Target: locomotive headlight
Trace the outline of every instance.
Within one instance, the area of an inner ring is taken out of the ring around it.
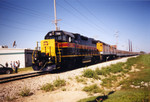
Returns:
[[[49,57],[49,62],[51,59],[51,57]]]
[[[34,59],[37,60],[37,58]]]

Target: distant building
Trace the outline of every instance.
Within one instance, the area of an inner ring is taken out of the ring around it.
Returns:
[[[32,54],[33,50],[29,49],[24,49],[10,48],[0,48],[0,64],[4,65],[5,67],[6,61],[8,63],[8,67],[10,67],[11,60],[12,62],[17,61],[19,60],[20,62],[20,68],[22,68],[32,66]]]

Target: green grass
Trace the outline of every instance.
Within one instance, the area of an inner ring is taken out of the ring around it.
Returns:
[[[120,81],[119,85],[123,85],[122,86],[121,90],[114,93],[110,95],[108,95],[107,99],[102,102],[150,102],[150,85],[147,84],[150,83],[150,55],[139,55],[141,56],[131,58],[127,60],[128,61],[124,63],[120,63],[116,65],[112,65],[106,69],[102,69],[101,72],[98,68],[97,70],[96,68],[98,76],[99,75],[107,75],[111,73],[109,72],[114,73],[123,72],[122,75],[132,69],[130,68],[133,66],[134,66],[139,69],[141,70],[133,73],[127,73],[130,74],[130,77],[124,80]],[[102,85],[105,87],[109,86],[111,89],[112,85],[112,82],[117,80],[116,76],[112,76],[108,75],[110,76],[102,80]],[[92,97],[80,100],[79,102],[96,102],[96,100],[98,96],[93,96],[95,97]],[[118,67],[120,66],[121,68]]]
[[[86,83],[86,79],[82,77],[79,78],[79,76],[76,76],[75,78],[77,82],[79,82]]]
[[[147,90],[144,89],[140,90],[126,90],[128,91],[123,90],[115,92],[112,94],[104,96],[94,96],[87,98],[79,100],[78,102],[150,102],[150,90]],[[101,101],[102,100],[104,101]]]
[[[123,71],[123,68],[122,68],[124,65],[124,63],[116,63],[118,64],[113,64],[109,66],[105,67],[104,66],[101,70],[98,68],[97,67],[95,71],[97,75],[102,75],[107,76],[111,74],[109,73],[115,73],[113,74],[118,73]]]
[[[96,102],[96,99],[100,96],[92,96],[94,97],[90,97],[88,98],[82,99],[76,102]]]
[[[65,86],[66,85],[66,81],[62,79],[59,78],[57,79],[53,82],[53,84],[56,88],[57,87]]]
[[[113,76],[115,75],[111,76],[102,80],[102,84],[101,85],[108,88],[112,87],[112,85],[113,81],[117,81],[117,76]]]
[[[121,88],[126,89],[132,88],[129,86],[131,85],[143,87],[145,86],[141,83],[146,83],[150,82],[150,68],[145,68],[147,69],[144,69],[141,71],[134,73],[132,73],[130,79],[126,80],[125,80],[119,83],[123,84],[123,87]]]
[[[18,72],[27,71],[33,71],[32,67],[27,67],[25,68],[20,68],[19,67]]]
[[[103,91],[95,84],[92,85],[88,86],[85,86],[83,89],[83,91],[91,93],[99,93]]]
[[[50,83],[48,83],[44,85],[41,87],[41,90],[43,90],[47,92],[50,91],[54,91],[54,86]]]
[[[95,71],[90,69],[87,69],[83,71],[83,76],[87,78],[99,79],[99,78],[96,72]]]
[[[148,55],[140,55],[139,58],[138,64],[141,65],[145,66],[146,67],[150,67],[150,54]]]
[[[43,90],[47,92],[50,91],[54,91],[54,90],[66,85],[66,81],[62,79],[59,78],[55,80],[54,79],[53,83],[49,83],[42,85],[41,90]],[[65,91],[64,89],[63,91]]]
[[[129,90],[125,91],[125,90],[115,92],[114,94],[109,95],[107,100],[103,101],[104,102],[150,102],[150,91],[149,93],[150,90],[146,90],[142,89],[143,90],[139,89],[141,90]]]

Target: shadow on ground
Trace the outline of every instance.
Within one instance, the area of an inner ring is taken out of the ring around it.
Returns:
[[[89,101],[85,101],[88,102],[102,102],[107,99],[109,98],[107,97],[115,92],[116,91],[112,91],[107,95],[105,95],[96,97],[96,99]]]
[[[69,68],[62,68],[54,70],[49,73],[53,73],[51,74],[55,73],[61,73],[74,70],[77,69],[85,67],[85,68],[91,65],[95,65],[92,63],[83,63],[85,64],[77,65],[73,66]]]

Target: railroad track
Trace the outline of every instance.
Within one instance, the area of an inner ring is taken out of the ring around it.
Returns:
[[[42,75],[49,73],[50,72],[32,72],[34,73],[21,74],[7,77],[0,78],[0,84],[3,83],[5,83],[18,80],[29,78]]]

